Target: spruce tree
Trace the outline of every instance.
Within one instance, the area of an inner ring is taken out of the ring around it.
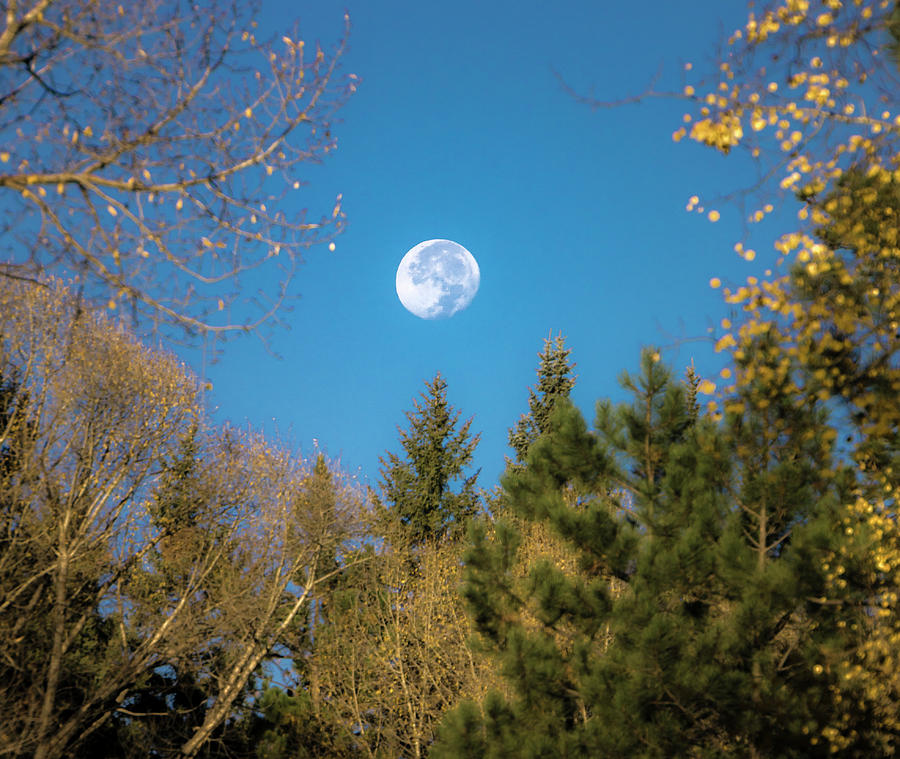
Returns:
[[[544,350],[539,354],[538,381],[534,388],[529,388],[528,413],[522,415],[514,427],[509,432],[508,440],[515,453],[515,464],[524,464],[530,446],[542,434],[548,430],[551,413],[557,400],[568,397],[575,384],[575,377],[572,372],[575,365],[568,360],[571,350],[565,347],[565,338],[561,333],[555,338],[549,337],[544,340]]]
[[[461,415],[447,402],[447,384],[439,372],[427,385],[420,401],[414,401],[414,410],[405,413],[409,426],[406,430],[398,429],[403,454],[388,452],[380,458],[381,490],[390,515],[408,530],[408,538],[412,544],[458,532],[466,521],[477,509],[479,497],[476,488],[478,472],[466,474],[481,435],[471,435],[472,417],[457,427]],[[455,491],[452,486],[458,482],[459,486]]]

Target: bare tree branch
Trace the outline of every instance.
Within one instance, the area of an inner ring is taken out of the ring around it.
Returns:
[[[5,3],[0,44],[0,179],[6,264],[0,273],[41,280],[48,274],[73,278],[89,297],[111,309],[127,306],[140,329],[190,341],[276,324],[304,250],[335,238],[345,224],[340,195],[323,213],[295,210],[306,199],[303,165],[321,161],[337,145],[331,130],[336,113],[359,83],[355,75],[338,76],[350,21],[345,17],[344,36],[330,52],[293,35],[265,44],[255,38],[254,8],[233,0],[208,0],[200,5],[183,0],[160,0],[120,5],[82,0],[34,0]],[[242,276],[253,269],[269,298],[261,303],[243,289]]]

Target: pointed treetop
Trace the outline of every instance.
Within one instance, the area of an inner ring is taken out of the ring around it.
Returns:
[[[696,421],[699,415],[700,408],[698,399],[699,391],[699,387],[702,381],[700,375],[696,372],[693,357],[690,364],[685,371],[685,378],[684,383],[687,395],[687,402],[691,420]]]
[[[575,365],[568,360],[571,349],[565,347],[565,338],[560,332],[554,339],[551,333],[544,341],[544,350],[538,354],[540,362],[537,372],[538,378],[537,386],[529,389],[529,411],[521,416],[514,428],[509,431],[509,446],[515,450],[515,463],[520,464],[524,463],[530,446],[538,437],[549,429],[549,420],[555,404],[559,398],[567,398],[575,384],[576,376],[572,373]]]
[[[481,434],[471,435],[472,417],[456,429],[461,414],[447,402],[447,381],[438,373],[426,386],[426,391],[413,404],[415,409],[405,414],[410,426],[406,430],[398,429],[403,456],[389,452],[381,459],[381,487],[384,499],[394,517],[410,531],[410,537],[415,543],[430,538],[439,538],[458,530],[468,517],[477,510],[478,498],[476,483],[478,472],[466,477],[464,471],[470,464]],[[456,480],[462,482],[456,493],[450,487]]]

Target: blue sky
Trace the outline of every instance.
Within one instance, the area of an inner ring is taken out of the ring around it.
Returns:
[[[330,47],[342,32],[345,6],[353,26],[342,68],[363,80],[335,128],[340,147],[324,165],[310,167],[303,204],[322,210],[341,192],[349,224],[333,251],[313,248],[294,285],[301,297],[285,319],[291,327],[271,335],[272,356],[256,339],[229,342],[220,361],[206,369],[216,420],[263,428],[310,452],[314,441],[347,470],[377,482],[379,455],[399,448],[396,429],[427,381],[439,371],[447,378],[449,399],[483,436],[476,456],[483,487],[492,487],[503,468],[508,429],[525,410],[544,337],[560,331],[567,337],[579,380],[573,397],[591,421],[597,398],[620,397],[617,374],[637,366],[641,345],[664,345],[664,357],[680,373],[693,357],[702,373],[714,378],[721,362],[702,338],[727,312],[720,293],[709,288],[712,275],[732,283],[760,271],[772,257],[759,242],[760,258],[749,264],[731,250],[744,231],[738,210],[720,202],[722,217],[716,225],[684,208],[690,195],[712,198],[741,186],[741,161],[671,138],[685,107],[677,99],[660,99],[611,110],[593,110],[564,92],[555,70],[576,90],[610,100],[639,93],[660,70],[659,88],[681,90],[686,60],[700,68],[712,58],[719,40],[742,22],[744,4],[705,0],[688,3],[554,2],[401,2],[397,0],[305,3],[262,0],[261,30],[287,34],[297,17],[303,38]],[[394,291],[395,270],[406,250],[432,237],[453,239],[472,251],[481,269],[481,289],[470,307],[445,321],[422,321],[404,309]]]

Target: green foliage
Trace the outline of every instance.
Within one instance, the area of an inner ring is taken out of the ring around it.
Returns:
[[[575,383],[575,376],[571,374],[575,364],[569,362],[570,349],[565,348],[565,338],[560,334],[554,339],[546,338],[544,342],[544,350],[539,354],[540,362],[537,372],[539,381],[534,388],[529,388],[528,413],[522,415],[508,435],[509,444],[515,453],[515,463],[523,464],[527,456],[528,450],[537,438],[549,429],[550,416],[557,400],[568,397]]]
[[[616,462],[615,471],[611,473],[618,485],[636,495],[635,516],[649,529],[654,529],[654,506],[659,496],[668,458],[672,445],[681,439],[696,416],[696,410],[689,397],[691,387],[672,381],[671,372],[660,361],[657,351],[648,349],[641,353],[641,373],[636,377],[624,371],[620,377],[620,385],[634,396],[634,403],[614,406],[608,401],[598,401],[596,426],[604,453]]]
[[[820,603],[827,579],[821,560],[843,540],[834,526],[842,494],[838,479],[820,475],[832,467],[827,420],[820,408],[750,404],[718,423],[698,413],[692,382],[676,383],[653,351],[644,351],[638,375],[623,374],[621,380],[634,399],[626,404],[599,403],[594,431],[589,431],[579,412],[568,403],[557,404],[547,432],[530,449],[525,466],[508,472],[502,481],[511,511],[516,517],[544,522],[578,551],[578,567],[534,560],[524,581],[513,574],[519,540],[511,523],[501,522],[493,532],[473,528],[464,591],[483,641],[492,649],[507,683],[507,695],[460,707],[444,720],[434,757],[755,756],[828,756],[830,746],[811,737],[842,710],[832,676],[813,666],[826,648],[836,649],[862,618],[859,608]],[[852,714],[854,739],[846,755],[868,755],[877,750],[867,708]]]
[[[151,516],[158,527],[167,535],[195,525],[202,505],[202,496],[197,492],[196,481],[197,467],[200,448],[197,438],[197,428],[195,424],[180,442],[179,448],[175,456],[170,460],[165,462],[161,475],[159,488],[154,495],[151,511]]]
[[[887,20],[886,29],[891,39],[886,43],[886,48],[895,65],[900,69],[900,4],[895,2],[892,10]]]
[[[353,755],[351,745],[347,739],[341,737],[338,729],[324,721],[316,711],[312,698],[307,691],[288,691],[269,686],[263,693],[258,704],[259,711],[254,728],[256,746],[255,759],[323,759]]]
[[[403,456],[390,452],[380,459],[383,497],[390,509],[390,516],[406,527],[411,541],[415,543],[459,532],[469,517],[476,512],[478,504],[476,485],[478,473],[465,474],[481,435],[470,436],[471,418],[457,428],[460,415],[447,401],[447,384],[439,372],[432,381],[426,383],[427,392],[422,394],[422,402],[414,401],[414,411],[405,413],[410,427],[399,432]],[[462,482],[456,492],[451,487],[456,481]]]

